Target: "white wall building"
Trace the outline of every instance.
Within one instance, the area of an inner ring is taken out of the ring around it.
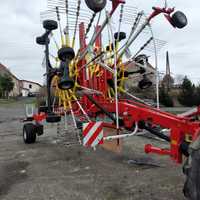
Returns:
[[[29,95],[30,94],[37,94],[42,86],[38,83],[26,80],[21,80],[21,85],[22,89],[21,87],[22,96],[25,97]]]

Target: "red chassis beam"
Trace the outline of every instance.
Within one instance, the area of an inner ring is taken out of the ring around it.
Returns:
[[[155,153],[163,155],[170,155],[172,159],[178,163],[182,163],[182,154],[180,150],[180,146],[185,139],[186,139],[189,135],[194,142],[200,134],[200,122],[192,122],[189,118],[179,117],[175,115],[160,111],[156,109],[146,106],[142,104],[131,101],[125,100],[119,100],[119,115],[123,120],[125,128],[131,128],[134,124],[136,122],[144,121],[153,124],[162,126],[162,127],[170,129],[170,141],[171,141],[169,150],[165,150],[153,147],[148,145],[144,148],[147,153]],[[97,102],[106,110],[111,113],[115,113],[115,102],[107,102]],[[88,112],[93,114],[98,113],[99,109],[93,105]]]

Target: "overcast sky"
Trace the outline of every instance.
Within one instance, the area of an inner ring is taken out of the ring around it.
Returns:
[[[46,0],[1,0],[0,5],[1,9],[0,14],[0,22],[1,26],[0,33],[0,62],[8,67],[15,75],[21,79],[26,79],[42,83],[44,70],[41,65],[43,57],[43,49],[35,44],[35,37],[41,34],[43,30],[40,23],[40,12],[46,10]],[[200,6],[200,2],[196,1],[195,2],[183,0],[169,0],[169,5],[175,6],[177,10],[183,11],[188,16],[188,25],[185,29],[179,30],[173,29],[161,15],[158,19],[153,22],[153,29],[155,37],[167,41],[167,45],[159,52],[159,71],[165,71],[165,54],[167,50],[169,50],[172,75],[179,74],[187,75],[196,83],[200,82],[200,74],[199,57],[200,53],[199,42],[199,36],[200,28],[199,24],[200,18],[199,10]],[[126,0],[127,4],[134,5],[144,10],[149,13],[153,5],[163,5],[164,0]]]

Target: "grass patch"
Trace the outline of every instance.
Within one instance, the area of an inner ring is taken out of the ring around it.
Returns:
[[[12,99],[0,99],[0,105],[11,104],[16,102],[16,100]]]
[[[0,99],[0,106],[8,105],[19,104],[36,104],[36,98],[20,98],[18,99]]]

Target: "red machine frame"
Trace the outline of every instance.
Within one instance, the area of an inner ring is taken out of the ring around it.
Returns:
[[[151,146],[149,144],[145,146],[145,153],[154,153],[164,155],[169,155],[172,159],[178,163],[182,163],[182,153],[180,149],[181,144],[185,141],[190,142],[195,141],[199,137],[200,133],[200,122],[192,121],[190,117],[182,117],[167,113],[135,101],[132,101],[124,99],[119,99],[118,105],[119,107],[119,116],[123,123],[123,127],[124,127],[129,129],[133,127],[135,123],[143,122],[155,125],[158,125],[164,128],[170,129],[170,149],[163,149]],[[87,63],[84,57],[78,64],[78,69],[80,69],[78,78],[79,84],[85,87],[97,90],[104,94],[100,96],[96,95],[92,95],[92,98],[104,109],[111,113],[115,113],[116,109],[116,105],[115,101],[108,98],[106,92],[108,88],[107,79],[109,78],[113,78],[113,75],[109,72],[102,68],[101,77],[90,77],[89,81],[86,78],[86,69],[81,67]],[[86,112],[91,117],[95,117],[100,109],[88,99],[87,95],[84,95],[80,100],[81,104],[83,105]],[[148,18],[148,23],[156,16],[163,13],[169,22],[171,22],[170,14],[175,10],[172,8],[162,8],[154,7],[152,14]],[[79,27],[80,47],[80,52],[84,52],[87,47],[86,43],[84,23],[81,23]],[[126,2],[123,0],[113,0],[112,2],[113,6],[110,15],[112,15],[120,4]],[[39,122],[45,119],[47,115],[39,113],[39,114],[34,116],[35,121]],[[101,36],[99,35],[97,39],[95,44],[96,48],[101,48]],[[81,115],[81,110],[76,110],[76,115]],[[76,108],[76,104],[74,101],[74,109]],[[114,122],[110,124],[116,125]],[[97,33],[99,28],[97,27]]]

